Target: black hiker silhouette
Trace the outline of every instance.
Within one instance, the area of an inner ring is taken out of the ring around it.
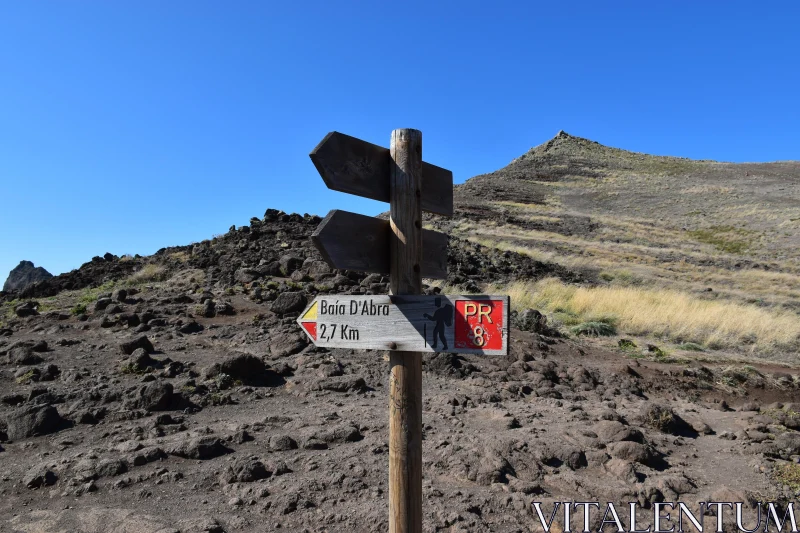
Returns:
[[[436,297],[434,301],[435,304],[438,309],[431,315],[426,312],[423,316],[427,319],[436,322],[433,332],[433,341],[431,345],[435,350],[437,346],[437,336],[442,342],[443,350],[448,350],[448,347],[445,335],[445,326],[449,327],[452,323],[452,319],[453,309],[452,305],[447,304],[442,307],[442,300],[440,297]]]

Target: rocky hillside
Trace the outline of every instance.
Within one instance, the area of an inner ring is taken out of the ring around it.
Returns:
[[[320,217],[271,211],[212,240],[164,249],[149,257],[98,256],[76,270],[0,296],[0,530],[13,532],[108,531],[166,532],[381,531],[387,528],[388,427],[387,421],[388,365],[385,352],[319,349],[310,344],[295,322],[298,312],[318,293],[381,294],[387,291],[386,277],[329,269],[308,239]],[[663,216],[646,227],[640,219],[625,219],[630,234],[611,236],[603,228],[621,229],[622,215],[603,215],[601,197],[579,204],[593,179],[601,187],[615,186],[615,179],[642,179],[645,166],[689,165],[688,173],[715,163],[653,158],[637,168],[635,156],[562,134],[492,176],[480,176],[457,188],[458,215],[451,221],[431,217],[425,223],[454,232],[448,252],[449,277],[443,284],[428,282],[426,291],[474,292],[531,286],[549,295],[542,313],[526,307],[539,293],[516,292],[509,357],[434,355],[424,357],[424,531],[536,531],[535,501],[550,509],[554,501],[640,502],[646,528],[654,501],[743,501],[751,518],[756,499],[787,503],[800,495],[800,373],[795,364],[738,359],[735,353],[685,341],[678,350],[668,335],[629,334],[623,317],[596,316],[574,327],[565,320],[575,302],[565,297],[549,308],[554,287],[591,291],[633,289],[656,280],[657,271],[636,271],[642,282],[621,275],[614,263],[623,250],[632,266],[664,267],[647,254],[676,254],[690,258],[685,268],[704,268],[717,276],[713,293],[670,285],[699,302],[775,312],[795,296],[756,305],[735,294],[720,294],[725,273],[770,272],[774,261],[741,250],[713,252],[687,237],[661,248],[646,239],[667,238],[672,219]],[[473,202],[475,196],[491,195],[492,201]],[[576,511],[574,529],[583,522]]]

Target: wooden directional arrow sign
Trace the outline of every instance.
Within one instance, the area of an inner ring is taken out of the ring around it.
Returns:
[[[386,202],[390,202],[390,186],[388,178],[392,162],[389,149],[335,131],[328,134],[310,154],[311,159],[329,189]],[[422,179],[421,206],[422,210],[447,216],[453,216],[453,177],[451,171],[423,162],[422,167]]]
[[[389,250],[391,230],[389,221],[340,210],[332,210],[319,225],[312,235],[312,241],[327,263],[334,268],[390,274]],[[443,279],[447,277],[447,252],[448,238],[445,234],[431,230],[423,230],[422,241],[425,252],[420,266],[422,278]]]
[[[463,296],[394,296],[390,295],[364,296],[331,295],[317,297],[301,315],[297,321],[316,346],[331,348],[346,348],[433,352],[469,353],[491,355],[507,355],[508,348],[509,297],[477,295]]]

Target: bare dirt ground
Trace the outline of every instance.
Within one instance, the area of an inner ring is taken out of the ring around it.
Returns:
[[[156,326],[141,334],[126,326],[101,329],[102,311],[86,319],[30,316],[1,349],[5,356],[45,340],[48,350],[25,352],[43,359],[35,365],[3,365],[0,375],[3,393],[0,415],[6,416],[6,440],[0,453],[0,527],[9,531],[381,531],[387,528],[387,363],[382,352],[324,351],[309,345],[291,323],[272,314],[269,305],[240,296],[218,295],[235,309],[235,316],[189,318],[186,292],[162,286],[130,296],[120,307],[131,311],[161,303],[163,316],[183,317],[183,325]],[[623,502],[702,501],[725,486],[743,499],[793,500],[795,490],[775,481],[773,469],[800,455],[800,436],[793,429],[800,420],[792,405],[800,394],[793,368],[753,364],[733,389],[720,384],[730,364],[667,364],[631,358],[596,341],[572,341],[512,329],[512,354],[507,357],[458,357],[442,354],[426,360],[424,383],[424,507],[426,531],[532,531],[538,523],[530,503],[574,500]],[[132,367],[119,345],[144,333],[154,346],[151,360],[137,352],[141,367]],[[56,364],[58,376],[26,380],[31,368],[45,369]],[[228,361],[228,377],[207,369]],[[177,331],[187,323],[197,324],[194,334]]]

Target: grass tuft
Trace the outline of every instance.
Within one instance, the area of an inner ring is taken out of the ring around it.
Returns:
[[[139,270],[131,275],[128,279],[129,284],[138,284],[162,281],[166,278],[166,268],[162,265],[151,263],[145,265]]]
[[[616,328],[613,324],[609,324],[604,322],[596,322],[585,322],[571,328],[572,333],[576,335],[595,336],[595,337],[604,336],[612,336],[616,334]]]

